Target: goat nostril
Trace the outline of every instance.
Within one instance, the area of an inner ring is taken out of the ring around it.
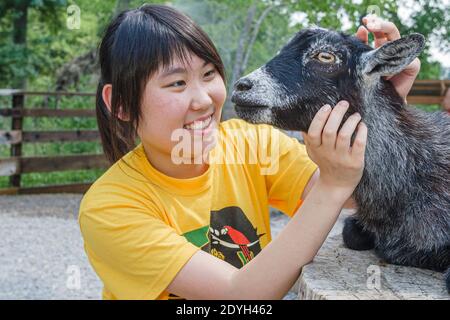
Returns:
[[[251,89],[253,85],[251,81],[251,80],[245,78],[238,80],[235,84],[235,89],[238,91],[247,91]]]

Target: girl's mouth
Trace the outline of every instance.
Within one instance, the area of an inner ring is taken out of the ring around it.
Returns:
[[[207,118],[207,119],[200,121],[196,121],[188,125],[184,125],[183,128],[187,130],[191,131],[195,134],[196,132],[200,134],[204,134],[210,128],[213,121],[213,119],[214,113]]]

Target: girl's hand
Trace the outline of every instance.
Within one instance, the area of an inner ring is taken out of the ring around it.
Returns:
[[[368,44],[368,37],[369,31],[373,33],[374,37],[374,45],[376,49],[387,42],[399,39],[401,38],[398,28],[391,22],[382,20],[381,18],[374,15],[369,15],[362,19],[365,26],[360,26],[357,31],[356,36],[362,41]],[[406,98],[420,70],[421,63],[419,59],[415,58],[401,73],[385,78],[391,81],[399,95],[406,101]]]
[[[361,120],[360,114],[356,113],[350,116],[345,122],[340,130],[339,129],[344,116],[350,105],[345,101],[341,101],[332,109],[328,104],[321,108],[314,118],[310,126],[307,134],[303,132],[302,133],[309,157],[319,166],[320,172],[321,173],[317,183],[334,192],[339,192],[342,197],[348,199],[353,192],[362,177],[364,165],[364,156],[367,138],[367,127]],[[358,131],[351,147],[351,138],[356,129]]]

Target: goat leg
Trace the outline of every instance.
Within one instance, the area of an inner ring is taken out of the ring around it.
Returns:
[[[375,238],[373,234],[369,231],[363,229],[363,228],[359,223],[357,218],[353,217],[347,217],[344,223],[343,234],[343,240],[345,245],[349,248],[355,250],[369,250],[375,248]]]

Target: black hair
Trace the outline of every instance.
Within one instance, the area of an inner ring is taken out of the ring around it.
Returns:
[[[114,163],[135,147],[138,126],[141,113],[141,107],[142,93],[149,78],[161,68],[165,68],[171,64],[174,58],[180,58],[184,63],[191,52],[205,61],[213,64],[225,82],[226,77],[223,63],[214,45],[208,36],[192,19],[180,12],[168,6],[147,4],[136,9],[124,11],[114,18],[107,27],[99,47],[99,59],[101,74],[97,90],[96,101],[96,109],[97,121],[104,152],[110,162]],[[103,87],[107,84],[112,84],[111,113],[107,108],[102,97]],[[127,117],[125,121],[118,118],[119,112]]]

